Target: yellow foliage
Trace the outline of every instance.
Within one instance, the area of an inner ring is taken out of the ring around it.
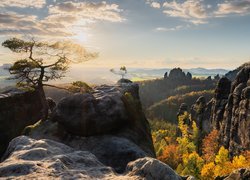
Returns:
[[[212,161],[211,163],[205,164],[202,169],[201,172],[202,179],[207,180],[214,179],[215,175],[214,171],[215,169],[215,165]]]
[[[224,163],[229,161],[229,153],[227,149],[226,149],[222,146],[219,150],[218,155],[216,155],[215,160],[216,164],[224,164]]]
[[[222,164],[216,164],[214,171],[215,177],[220,176],[224,176],[229,174],[234,170],[231,162],[229,161],[227,161]]]
[[[181,173],[183,175],[192,175],[197,178],[200,178],[200,173],[202,169],[204,162],[204,161],[196,152],[192,152],[192,153],[187,155],[187,154],[183,156],[183,167],[185,167]]]
[[[248,161],[247,160],[243,155],[238,155],[240,156],[235,156],[233,159],[232,164],[234,169],[236,169],[246,167],[250,167],[250,162]]]
[[[189,136],[188,129],[188,125],[184,123],[186,122],[183,121],[189,117],[187,112],[185,112],[184,115],[179,116],[178,119],[178,126],[182,134],[182,137],[184,137],[188,138]]]

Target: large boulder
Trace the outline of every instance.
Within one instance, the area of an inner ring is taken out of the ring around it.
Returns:
[[[107,86],[105,85],[94,88],[93,93],[77,94],[62,99],[58,104],[54,110],[50,121],[43,122],[36,126],[26,130],[31,137],[37,139],[50,139],[61,142],[74,148],[80,150],[89,151],[95,155],[99,161],[106,165],[113,167],[118,172],[123,172],[125,169],[128,162],[144,157],[155,157],[154,147],[153,146],[149,124],[142,110],[138,92],[139,89],[137,84],[129,82],[130,83],[124,83],[114,86]]]
[[[1,94],[0,95],[0,158],[3,153],[7,147],[9,142],[15,137],[19,136],[24,128],[29,125],[33,124],[37,121],[42,117],[42,105],[40,100],[39,95],[36,91],[30,91],[26,92],[19,90],[15,89],[15,90],[12,89],[8,91]]]
[[[56,121],[66,129],[69,133],[81,136],[91,136],[111,132],[126,124],[129,119],[124,105],[122,101],[120,92],[115,91],[101,95],[97,94],[98,95],[88,93],[84,94],[76,94],[63,99],[59,103],[54,112],[52,119],[52,121]]]
[[[3,161],[0,165],[0,178],[9,179],[67,179],[118,179],[122,180],[137,179],[154,180],[152,179],[171,180],[180,180],[181,178],[167,165],[153,158],[144,158],[138,159],[129,163],[123,174],[117,174],[112,168],[107,166],[100,162],[96,156],[87,151],[79,151],[61,143],[46,139],[35,140],[25,136],[21,136],[12,140],[5,154]]]

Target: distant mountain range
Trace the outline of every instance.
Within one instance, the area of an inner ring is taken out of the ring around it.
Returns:
[[[144,69],[140,68],[138,69],[133,69],[131,70],[131,74],[134,76],[143,78],[148,77],[148,79],[157,78],[162,78],[167,71],[168,73],[172,70],[170,68],[158,69]],[[209,76],[214,76],[218,74],[221,76],[225,75],[229,70],[223,69],[215,69],[197,68],[192,68],[190,69],[184,69],[182,70],[186,73],[189,72],[195,77],[203,77],[205,78]]]
[[[8,68],[12,65],[10,64],[2,64],[4,65],[0,66],[0,76],[9,76],[9,73]]]
[[[101,84],[112,84],[116,82],[120,79],[120,77],[110,72],[109,68],[96,68],[92,67],[92,68],[87,67],[85,68],[80,67],[76,67],[71,69],[71,71],[67,73],[66,77],[59,81],[52,82],[55,83],[68,83],[70,82],[79,80],[87,82],[87,83],[100,85]],[[145,68],[127,68],[128,70],[127,78],[128,78],[134,81],[147,80],[151,79],[162,78],[166,72],[170,72],[170,68],[153,69]],[[193,68],[189,69],[183,69],[184,72],[190,72],[194,77],[198,77],[205,78],[209,76],[214,76],[218,74],[222,76],[226,74],[229,70],[223,69],[216,69],[196,68]],[[5,79],[9,76],[9,71],[5,69],[11,65],[7,64],[2,65],[4,66],[0,66],[0,87],[2,87],[13,84],[13,81],[11,82]]]

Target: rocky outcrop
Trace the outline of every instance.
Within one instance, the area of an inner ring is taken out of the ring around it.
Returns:
[[[191,108],[191,119],[196,121],[196,123],[201,132],[205,134],[209,133],[213,128],[219,131],[219,136],[220,145],[225,147],[229,149],[230,155],[238,154],[243,151],[250,149],[250,112],[249,108],[250,90],[250,79],[249,81],[250,66],[246,66],[241,69],[238,73],[234,81],[232,82],[226,77],[222,77],[218,82],[215,92],[214,96],[207,104],[204,97],[200,97]]]
[[[231,82],[225,77],[220,80],[217,88],[215,96],[213,100],[211,119],[212,124],[213,128],[218,130],[220,134],[220,144],[228,148],[231,155],[237,154],[242,151],[250,149],[250,112],[249,108],[250,92],[249,79],[250,67],[245,67],[240,70],[237,75],[236,79],[233,81],[230,87]]]
[[[218,177],[214,178],[217,180],[221,180],[219,179],[224,180],[249,180],[250,178],[250,169],[248,168],[241,168],[243,169],[238,169],[234,171],[230,174],[226,176],[222,177]]]
[[[203,95],[196,100],[196,101],[194,105],[192,105],[190,113],[191,115],[191,119],[195,121],[198,128],[199,128],[200,132],[202,132],[206,134],[208,134],[211,130],[210,116],[212,103],[211,101],[207,103],[206,99]]]
[[[238,72],[245,67],[250,67],[250,62],[248,62],[243,64],[237,68],[233,70],[228,72],[228,73],[225,74],[226,77],[232,81],[234,81],[236,77]]]
[[[116,172],[124,172],[125,169],[128,162],[145,157],[155,157],[149,124],[142,110],[138,92],[139,88],[138,85],[130,82],[122,82],[115,86],[107,86],[105,85],[94,88],[92,93],[76,94],[65,98],[61,100],[53,111],[50,121],[43,122],[37,125],[27,128],[25,132],[35,139],[51,139],[65,144],[75,149],[92,152],[97,157],[99,161],[106,165],[114,168]]]
[[[246,68],[243,68],[237,75],[236,79],[233,84],[232,87],[229,101],[227,106],[228,108],[224,116],[226,118],[232,116],[231,123],[229,138],[229,150],[231,153],[238,153],[245,150],[249,150],[250,148],[250,86],[246,84],[250,77],[249,75],[250,73],[250,67]],[[226,132],[225,127],[223,132]],[[223,135],[227,133],[222,134]]]
[[[229,80],[225,77],[222,77],[218,82],[217,86],[215,90],[215,95],[213,99],[212,100],[211,119],[212,127],[215,129],[219,130],[220,128],[220,126],[223,120],[223,116],[227,102],[228,102],[228,97],[230,92],[231,86],[231,81]]]
[[[188,107],[186,103],[182,103],[180,106],[180,107],[177,113],[177,119],[178,117],[179,116],[184,115],[184,113],[188,111]]]
[[[181,80],[192,80],[192,74],[189,72],[188,71],[186,75],[185,72],[183,72],[181,68],[176,68],[172,69],[169,73],[169,77],[167,71],[164,75],[164,79],[176,80],[180,81]]]
[[[26,92],[15,90],[11,90],[0,95],[0,150],[0,157],[7,147],[11,139],[20,135],[23,129],[28,125],[34,124],[37,121],[41,118],[41,112],[42,106],[37,92],[36,91],[30,92]]]
[[[137,179],[143,179],[180,180],[181,178],[167,165],[155,159],[147,157],[138,159],[135,161],[129,162],[123,174],[117,174],[112,168],[107,166],[100,162],[96,156],[87,151],[80,151],[72,148],[64,144],[47,139],[35,140],[25,136],[21,136],[12,140],[4,157],[4,161],[0,165],[0,178],[9,179],[86,179],[118,179],[122,180]]]

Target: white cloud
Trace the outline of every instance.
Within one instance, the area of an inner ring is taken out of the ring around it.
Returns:
[[[27,8],[27,7],[40,8],[44,7],[46,3],[46,0],[4,0],[0,1],[0,7],[12,7]]]
[[[237,0],[232,1],[225,1],[224,3],[220,4],[218,4],[218,10],[214,13],[217,15],[225,16],[229,14],[238,14],[242,15],[245,14],[249,14],[250,12],[250,0]]]
[[[76,36],[78,32],[84,33],[88,27],[90,23],[94,23],[98,21],[120,22],[125,19],[121,16],[122,8],[121,10],[117,4],[110,4],[104,1],[99,3],[83,2],[75,2],[69,1],[62,3],[57,1],[52,5],[47,5],[48,14],[45,14],[45,16],[26,15],[18,14],[19,13],[3,10],[4,13],[0,13],[0,35],[23,35],[27,34],[34,35],[44,36],[63,37]],[[29,1],[22,1],[20,0],[20,4],[16,3],[11,5],[21,8],[28,7],[42,7],[42,3],[38,5],[41,0],[36,0],[37,4],[30,5],[26,4]],[[4,3],[0,2],[0,8],[4,9],[6,2]],[[30,3],[33,0],[29,0]]]
[[[179,30],[186,28],[185,26],[180,25],[175,27],[170,28],[162,27],[157,27],[155,30],[155,31],[160,32],[176,31]]]
[[[57,4],[53,6],[49,7],[49,13],[53,15],[54,14],[61,14],[75,16],[79,18],[88,18],[94,20],[102,20],[114,22],[120,22],[124,20],[125,19],[121,17],[120,12],[122,11],[117,4],[107,4],[107,2],[103,1],[99,3],[85,2],[66,2]]]
[[[65,36],[69,36],[73,34],[69,32],[68,32],[63,24],[56,22],[51,23],[43,20],[39,21],[37,17],[38,16],[30,15],[22,15],[14,13],[6,13],[4,14],[0,14],[0,23],[1,21],[0,28],[0,34],[11,35],[18,35],[22,34],[23,35],[28,34],[32,35],[34,34],[42,36],[58,36],[56,37]]]
[[[151,7],[159,9],[160,7],[161,9],[161,4],[157,2],[152,2],[151,5]]]
[[[179,3],[175,1],[169,2],[165,2],[163,5],[164,9],[165,8],[162,12],[172,17],[179,17],[184,19],[194,24],[202,24],[206,23],[206,20],[204,19],[208,18],[208,14],[207,13],[206,8],[202,3],[202,1],[198,0],[187,0],[182,3]]]
[[[250,0],[224,0],[222,3],[213,5],[209,4],[208,5],[209,1],[201,0],[190,0],[180,1],[173,0],[169,1],[165,1],[162,6],[163,8],[163,13],[171,17],[175,17],[191,23],[196,25],[200,24],[204,24],[208,23],[209,19],[220,17],[227,17],[231,14],[232,15],[243,15],[250,14]],[[153,0],[146,0],[146,4],[158,3],[157,1]]]

